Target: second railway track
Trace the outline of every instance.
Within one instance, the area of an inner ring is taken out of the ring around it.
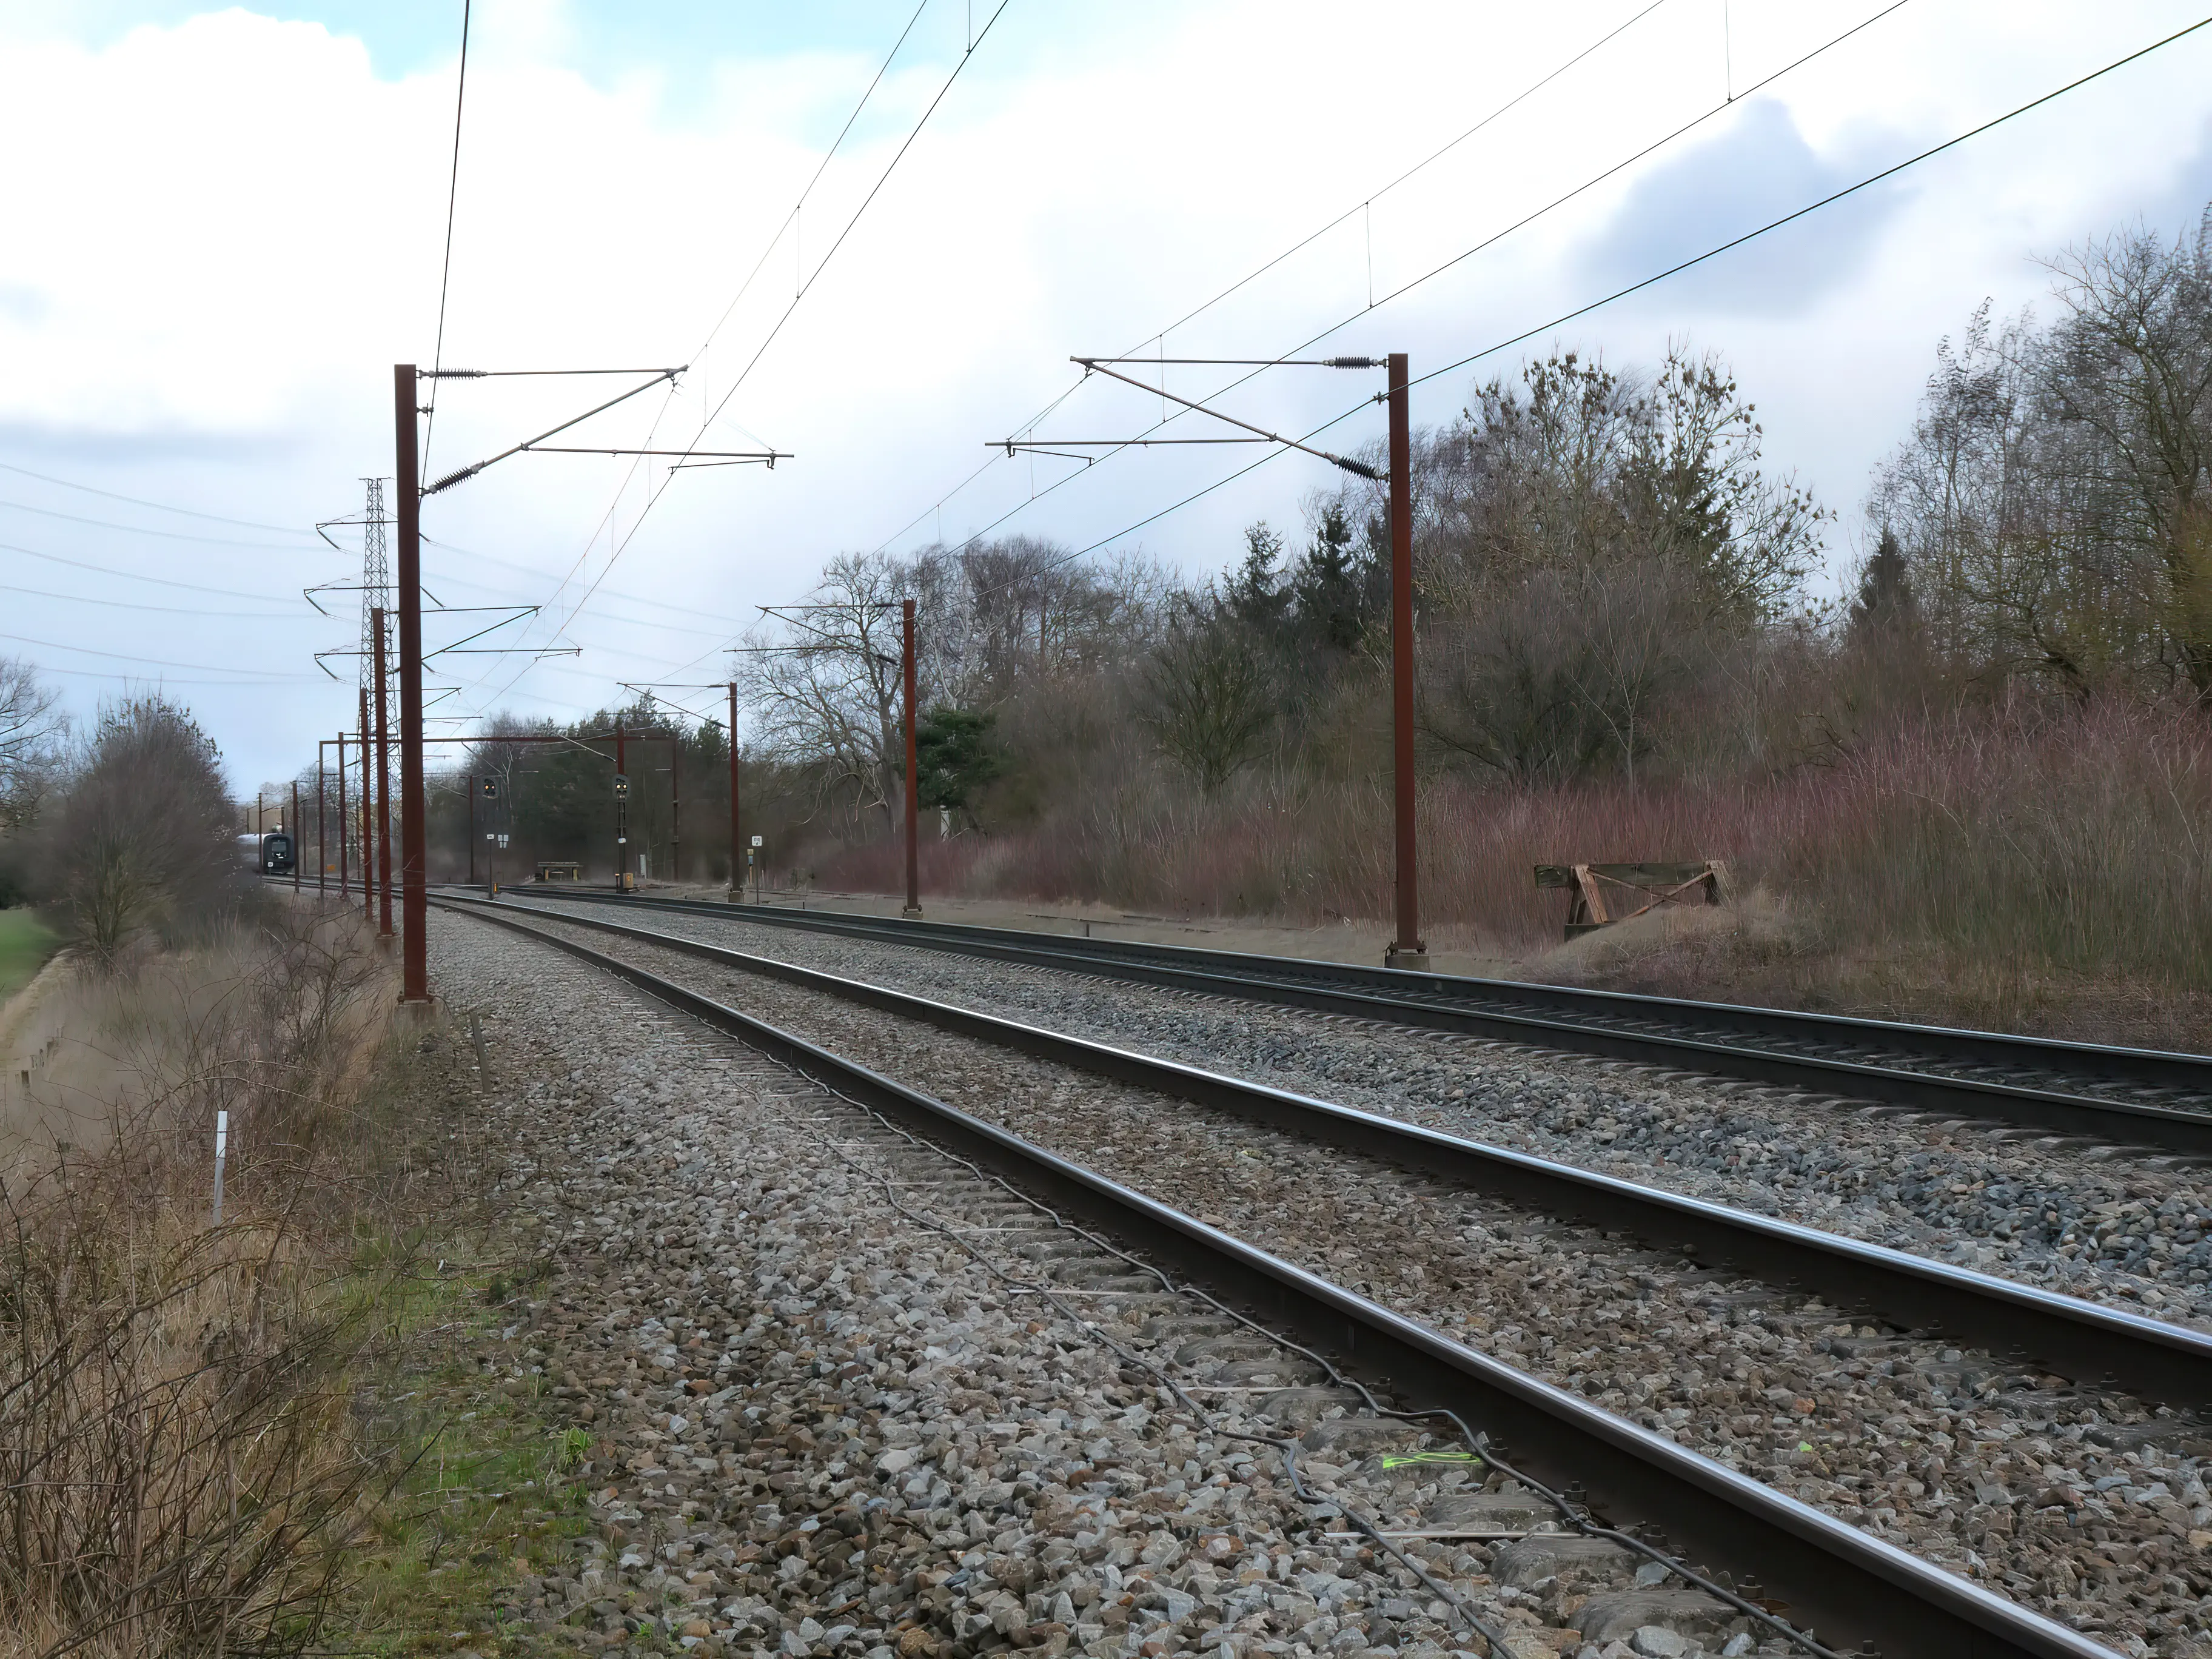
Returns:
[[[2018,1129],[2140,1146],[2174,1155],[2212,1159],[2212,1057],[1522,982],[1372,968],[1353,964],[891,918],[545,888],[530,895],[581,905],[669,912],[893,944],[1651,1064],[1881,1103],[1902,1109],[1978,1118]]]
[[[719,992],[743,975],[750,1004],[791,1012],[811,1003],[798,1022],[904,1059],[949,1099],[1021,1133],[1071,1146],[1088,1161],[1203,1213],[1209,1205],[1261,1243],[1312,1253],[1316,1222],[1334,1240],[1312,1258],[1445,1326],[1478,1333],[1558,1383],[1637,1413],[1648,1425],[1936,1556],[1965,1563],[2033,1602],[2072,1617],[2104,1549],[2155,1567],[2203,1500],[2191,1450],[2204,1431],[2102,1385],[2089,1348],[2078,1347],[2064,1378],[1978,1351],[1975,1338],[1905,1334],[1895,1323],[2002,1325],[1988,1310],[2002,1307],[2045,1349],[2070,1322],[2078,1339],[2132,1352],[2137,1386],[2153,1398],[2201,1398],[2204,1338],[2012,1287],[1847,1247],[1850,1273],[1876,1277],[1809,1294],[1752,1284],[1746,1270],[1791,1276],[1735,1244],[1693,1264],[1678,1253],[1692,1228],[1729,1225],[1708,1206],[1625,1211],[1649,1200],[1602,1182],[1577,1191],[1521,1158],[1510,1181],[1478,1178],[1443,1136],[1358,1147],[1352,1113],[1330,1127],[1312,1116],[1236,1131],[1159,1114],[1127,1097],[1158,1084],[1125,1065],[1113,1083],[1053,1083],[1070,1059],[977,1061],[975,1040],[896,1034],[882,1009],[823,1015],[822,988],[761,984],[761,970],[690,941],[629,939],[617,947],[625,974],[670,969],[682,951]],[[2192,1578],[2166,1572],[2154,1631],[2196,1617]],[[1367,1170],[1313,1166],[1312,1142],[1290,1138],[1291,1127],[1366,1158]],[[1181,1067],[1185,1085],[1167,1091],[1219,1111],[1235,1105]],[[1814,1248],[1802,1229],[1765,1234],[1772,1249]],[[1888,1303],[1875,1326],[1836,1304]],[[1423,1182],[1376,1161],[1423,1159]],[[2170,1481],[2107,1476],[2159,1468]],[[1935,1290],[1950,1306],[1908,1305]]]

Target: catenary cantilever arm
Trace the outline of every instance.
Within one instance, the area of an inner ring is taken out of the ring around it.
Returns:
[[[1265,439],[1310,454],[1371,481],[1382,482],[1382,474],[1364,464],[1291,439],[1210,408],[1205,404],[1147,383],[1105,366],[1105,360],[1078,356],[1071,359],[1089,371],[1104,374],[1257,434]]]
[[[457,471],[421,489],[421,495],[426,498],[477,475],[489,466],[530,448],[663,381],[672,381],[689,367],[685,365],[656,372],[651,379],[586,411],[546,431],[489,458]]]

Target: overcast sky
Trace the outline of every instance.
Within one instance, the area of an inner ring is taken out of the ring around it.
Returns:
[[[538,620],[488,641],[582,647],[580,657],[447,657],[440,714],[574,716],[622,698],[617,682],[722,680],[725,645],[760,605],[798,597],[827,556],[1000,530],[1085,546],[1115,537],[1255,459],[1228,447],[1127,452],[1090,470],[987,450],[1077,384],[1069,354],[1153,350],[1193,357],[1408,351],[1418,375],[1508,340],[1974,126],[2197,20],[2183,4],[1673,0],[1575,6],[1228,0],[1079,7],[1018,0],[930,0],[793,223],[792,209],[915,12],[914,0],[790,4],[480,0],[471,42],[442,360],[487,369],[693,365],[672,397],[651,390],[574,431],[578,444],[790,452],[773,471],[571,455],[520,455],[425,502],[426,585],[447,606],[543,604]],[[352,722],[354,662],[313,654],[355,644],[354,594],[310,609],[301,587],[358,580],[357,532],[313,525],[360,514],[364,476],[392,472],[392,363],[434,360],[453,134],[459,0],[346,0],[216,11],[152,0],[10,0],[0,23],[0,648],[37,661],[83,713],[127,684],[161,681],[194,707],[245,791],[312,762],[313,742]],[[1557,343],[1632,368],[1678,340],[1725,354],[1765,420],[1770,460],[1832,506],[1831,567],[1853,560],[1869,470],[1905,430],[1938,342],[1982,302],[2051,310],[2038,256],[2124,226],[2191,228],[2212,191],[2210,28],[1778,234],[1418,387],[1415,422],[1449,421],[1483,378]],[[1255,517],[1293,532],[1326,466],[1290,453],[1113,542],[1195,574],[1222,565]],[[429,446],[431,477],[489,455],[636,382],[544,379],[446,382]],[[1350,448],[1380,434],[1375,375],[1281,368],[1227,395],[1233,413],[1300,432],[1352,410],[1323,442]],[[1107,438],[1158,419],[1160,400],[1093,382],[1058,404],[1039,437]],[[1470,257],[1458,257],[1690,123],[1691,130]],[[1583,52],[1580,60],[1409,179],[1406,172]],[[1210,393],[1230,373],[1182,368],[1170,386]],[[1210,307],[1206,302],[1310,236],[1304,247]],[[431,618],[434,644],[487,618]]]

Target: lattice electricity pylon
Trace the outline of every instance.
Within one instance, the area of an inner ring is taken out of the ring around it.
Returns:
[[[384,478],[366,478],[367,499],[363,524],[363,561],[361,606],[359,685],[374,696],[374,611],[381,608],[389,623],[392,610],[387,532],[384,497]],[[393,658],[389,632],[386,639],[387,665]]]
[[[364,478],[367,491],[363,525],[363,553],[358,673],[360,687],[368,693],[372,711],[377,701],[375,615],[380,608],[385,619],[386,696],[396,716],[397,654],[392,628],[392,614],[384,478]],[[365,794],[374,775],[375,745],[366,740],[362,747],[362,771]],[[373,799],[387,798],[389,778],[380,781],[384,786]]]

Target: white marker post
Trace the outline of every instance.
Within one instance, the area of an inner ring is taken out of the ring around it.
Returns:
[[[228,1126],[228,1109],[218,1109],[216,1127],[213,1194],[213,1224],[219,1226],[222,1219],[224,1182],[224,1165],[227,1146]]]

